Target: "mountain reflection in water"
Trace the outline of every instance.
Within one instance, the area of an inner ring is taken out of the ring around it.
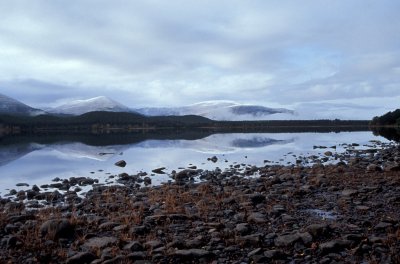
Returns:
[[[172,171],[190,167],[194,165],[205,170],[212,170],[217,167],[224,169],[237,164],[264,166],[268,164],[295,164],[298,156],[323,155],[323,150],[312,148],[316,146],[336,146],[331,152],[341,152],[346,151],[340,144],[345,143],[357,143],[361,147],[371,140],[386,141],[383,137],[378,136],[369,131],[363,132],[319,133],[312,132],[304,133],[224,133],[214,134],[207,132],[199,131],[185,132],[181,133],[161,133],[145,134],[141,133],[125,135],[100,135],[36,136],[32,137],[18,136],[0,138],[0,196],[8,193],[6,189],[18,189],[17,183],[25,182],[31,185],[49,184],[56,177],[63,179],[74,177],[89,177],[97,179],[101,182],[112,183],[113,179],[108,177],[122,173],[135,174],[146,171],[149,175],[154,168],[165,167],[165,175],[152,175],[153,185],[170,180],[169,176]],[[128,165],[122,169],[113,164],[120,160],[125,160]],[[219,160],[214,163],[207,159],[216,155]]]
[[[255,136],[243,134],[223,134],[219,135],[215,135],[200,139],[190,140],[167,139],[163,140],[147,140],[137,143],[118,145],[91,145],[79,142],[66,142],[64,141],[56,142],[50,138],[39,140],[42,144],[34,142],[28,144],[25,137],[23,143],[15,142],[5,145],[0,145],[0,166],[3,166],[11,162],[19,159],[32,152],[44,149],[57,151],[60,158],[68,159],[71,158],[84,158],[102,161],[105,161],[116,155],[120,155],[125,151],[131,148],[174,148],[189,149],[200,152],[213,154],[218,153],[229,153],[238,151],[242,148],[257,148],[277,144],[286,144],[294,141],[294,139],[284,140],[278,140],[268,137],[260,135]],[[112,142],[118,142],[119,135],[115,138]],[[32,138],[32,140],[37,140],[37,138]],[[107,140],[106,144],[111,141]],[[97,141],[101,144],[103,142]]]

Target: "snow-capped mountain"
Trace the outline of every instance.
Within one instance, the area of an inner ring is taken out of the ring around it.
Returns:
[[[231,101],[207,101],[181,107],[161,108],[145,108],[135,109],[136,112],[146,115],[151,116],[184,115],[197,115],[209,118],[215,120],[227,120],[231,121],[246,120],[262,120],[275,119],[277,115],[283,114],[289,117],[295,113],[291,110],[280,108],[270,108],[262,106],[254,105],[241,104]]]
[[[97,97],[85,100],[78,100],[67,103],[49,110],[50,113],[60,114],[79,115],[89,112],[97,111],[120,112],[132,112],[132,110],[126,106],[119,103],[107,97],[103,96]]]
[[[31,116],[42,114],[46,113],[42,110],[33,108],[14,99],[9,97],[2,94],[0,94],[0,113],[7,114],[28,115],[33,115]]]

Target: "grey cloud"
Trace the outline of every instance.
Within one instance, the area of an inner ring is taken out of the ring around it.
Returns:
[[[2,20],[0,27],[0,79],[3,93],[17,95],[39,104],[41,99],[60,100],[64,98],[108,95],[129,105],[137,104],[143,106],[147,104],[167,105],[191,103],[203,100],[222,99],[252,102],[290,104],[335,99],[384,96],[399,96],[400,70],[400,20],[398,16],[400,2],[387,0],[379,1],[366,0],[348,1],[310,1],[299,3],[280,1],[153,1],[83,1],[67,3],[63,1],[3,1],[0,5]],[[8,59],[19,54],[14,60]]]

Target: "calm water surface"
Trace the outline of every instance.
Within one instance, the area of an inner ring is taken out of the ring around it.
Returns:
[[[129,174],[134,174],[143,171],[151,174],[151,170],[160,167],[166,167],[164,175],[152,175],[153,184],[158,184],[170,180],[168,174],[173,170],[177,170],[194,165],[202,169],[226,168],[235,163],[260,166],[267,164],[288,164],[294,162],[296,158],[292,155],[301,155],[308,156],[323,153],[327,150],[340,153],[344,152],[343,143],[356,143],[361,145],[356,148],[362,148],[369,144],[371,140],[378,140],[384,142],[389,142],[385,138],[373,135],[372,132],[342,132],[340,133],[257,133],[215,134],[200,139],[190,140],[147,140],[138,143],[119,145],[94,146],[78,142],[63,142],[47,144],[41,144],[33,142],[16,143],[4,145],[0,145],[0,195],[6,195],[9,189],[22,189],[16,186],[17,183],[24,183],[41,185],[51,183],[52,178],[87,177],[97,178],[101,182],[110,181],[109,176],[125,172]],[[128,163],[124,169],[113,164],[122,159]],[[336,149],[314,149],[314,146],[336,146]],[[215,163],[206,159],[216,155],[219,160]]]

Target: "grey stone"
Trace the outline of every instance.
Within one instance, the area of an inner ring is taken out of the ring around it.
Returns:
[[[359,193],[357,192],[359,191],[352,189],[344,189],[341,193],[341,195],[346,197],[350,196],[354,196]]]
[[[254,206],[255,205],[256,205],[265,201],[266,199],[266,197],[264,195],[260,194],[252,194],[250,197],[250,199]]]
[[[142,251],[137,251],[139,252],[134,252],[127,255],[127,257],[130,261],[131,260],[136,262],[133,263],[139,263],[137,262],[136,261],[139,260],[144,260],[146,257],[146,253]]]
[[[317,238],[323,236],[328,235],[330,231],[330,228],[328,224],[324,223],[320,224],[314,224],[310,225],[305,229],[315,238]]]
[[[264,256],[268,258],[269,259],[279,259],[284,257],[285,255],[285,254],[278,250],[269,250],[264,252]]]
[[[322,254],[336,253],[341,251],[350,246],[351,245],[351,241],[345,240],[333,240],[328,242],[320,244],[319,247],[321,251]]]
[[[140,242],[136,241],[133,241],[128,244],[124,246],[125,251],[126,250],[129,250],[133,252],[142,251],[144,250],[144,248],[142,244]]]
[[[144,179],[144,183],[145,185],[149,185],[153,182],[152,181],[150,177],[145,177]]]
[[[240,237],[236,237],[236,241],[245,246],[259,246],[259,245],[261,241],[261,235],[259,234],[252,234],[254,235],[249,235]]]
[[[265,223],[267,222],[267,218],[266,215],[263,214],[258,212],[254,212],[256,213],[253,213],[249,215],[247,220],[249,221],[247,222],[253,222],[259,224]]]
[[[241,223],[236,225],[235,230],[238,234],[243,235],[247,235],[250,231],[250,225],[246,223]]]
[[[392,224],[390,223],[384,222],[380,222],[375,226],[375,230],[384,230],[390,227],[392,227]]]
[[[153,250],[157,248],[162,247],[163,245],[160,241],[156,240],[153,240],[146,242],[144,245],[145,248],[148,249]]]
[[[165,174],[165,172],[163,170],[167,169],[165,167],[161,167],[159,168],[153,169],[152,172],[158,174]]]
[[[260,248],[256,248],[258,249],[255,249],[252,251],[248,253],[248,257],[251,257],[255,255],[259,255],[262,251],[262,249]]]
[[[188,249],[184,250],[177,250],[172,254],[177,257],[188,258],[203,258],[212,256],[212,252],[211,254],[209,251],[202,249]]]
[[[307,232],[303,233],[295,233],[278,236],[275,240],[275,245],[279,247],[286,247],[291,246],[295,243],[300,241],[305,244],[308,244],[312,242],[312,236]]]
[[[66,263],[69,264],[77,264],[90,263],[96,259],[98,258],[93,254],[90,252],[80,252],[71,257],[67,259]]]
[[[119,167],[125,167],[127,165],[126,161],[122,160],[119,161],[114,164]]]
[[[215,156],[212,157],[207,159],[208,160],[214,162],[212,163],[216,163],[218,160],[219,159]]]
[[[118,241],[117,238],[113,237],[94,237],[86,241],[82,246],[82,248],[89,249],[103,249],[110,246],[117,244]]]
[[[42,236],[45,236],[51,239],[66,238],[73,236],[75,230],[75,226],[70,223],[69,220],[65,219],[54,219],[46,221],[42,224],[40,228],[40,232]]]
[[[398,163],[387,163],[386,165],[385,163],[384,170],[387,171],[400,171],[400,164]]]
[[[99,229],[104,230],[110,230],[119,225],[118,223],[112,222],[106,222],[102,224],[99,227]]]
[[[382,168],[379,166],[375,164],[371,164],[367,166],[366,171],[369,172],[373,172],[382,171]]]

